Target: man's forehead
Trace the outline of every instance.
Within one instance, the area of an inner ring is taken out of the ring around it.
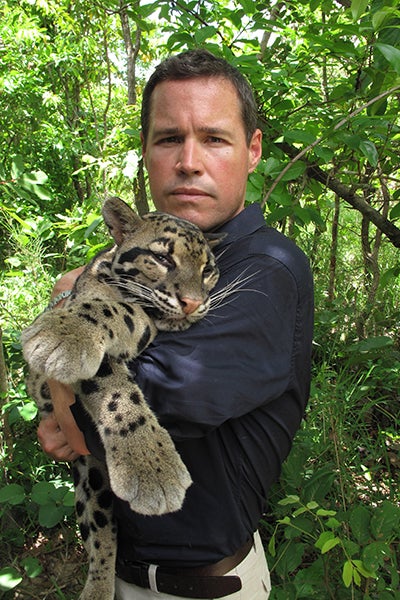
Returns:
[[[196,96],[200,101],[205,97],[212,95],[214,97],[218,96],[224,103],[227,99],[227,95],[231,97],[231,101],[236,99],[239,106],[240,100],[238,92],[232,82],[227,78],[219,76],[210,76],[208,77],[198,77],[183,79],[175,79],[162,81],[157,84],[154,89],[151,96],[151,100],[157,99],[172,94],[183,96],[190,96],[196,89]]]
[[[210,133],[221,133],[224,129],[224,122],[237,117],[241,118],[241,103],[237,92],[230,80],[223,77],[201,77],[177,80],[168,80],[161,82],[154,88],[150,105],[150,113],[151,121],[158,123],[157,129],[161,128],[174,134],[174,127],[179,128],[175,120],[184,114],[185,110],[195,110],[201,123],[202,116],[207,116],[207,121],[202,126],[206,129],[210,129]]]

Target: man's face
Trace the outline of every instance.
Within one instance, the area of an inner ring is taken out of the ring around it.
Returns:
[[[205,231],[213,229],[229,220],[243,209],[248,174],[254,170],[261,156],[261,132],[257,130],[248,146],[241,114],[239,101],[235,88],[227,79],[206,77],[179,81],[166,81],[157,85],[152,94],[149,133],[143,151],[144,160],[149,176],[150,187],[154,203],[158,210],[189,220]]]

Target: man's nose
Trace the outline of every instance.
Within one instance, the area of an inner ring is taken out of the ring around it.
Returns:
[[[181,144],[176,167],[177,171],[186,174],[198,174],[202,172],[203,168],[201,153],[201,149],[198,142],[191,140],[186,140]]]

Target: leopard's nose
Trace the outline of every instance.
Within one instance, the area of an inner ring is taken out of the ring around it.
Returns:
[[[202,301],[200,300],[194,299],[187,297],[185,297],[180,299],[180,301],[182,305],[183,312],[188,315],[193,314],[199,307],[202,303]]]

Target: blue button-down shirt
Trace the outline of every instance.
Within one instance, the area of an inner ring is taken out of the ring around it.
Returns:
[[[269,489],[276,480],[303,417],[309,393],[311,348],[313,321],[313,284],[308,262],[302,251],[291,241],[274,229],[266,226],[259,205],[253,204],[219,229],[228,234],[215,251],[220,272],[220,278],[215,291],[233,284],[233,291],[201,321],[184,332],[162,333],[135,363],[136,379],[162,425],[168,429],[183,460],[191,473],[193,484],[188,490],[183,508],[175,513],[157,517],[142,516],[132,512],[126,502],[115,499],[115,515],[118,521],[118,551],[121,558],[167,565],[192,566],[212,563],[232,554],[247,541],[256,528],[265,508]],[[99,453],[86,430],[87,443],[92,452]]]

